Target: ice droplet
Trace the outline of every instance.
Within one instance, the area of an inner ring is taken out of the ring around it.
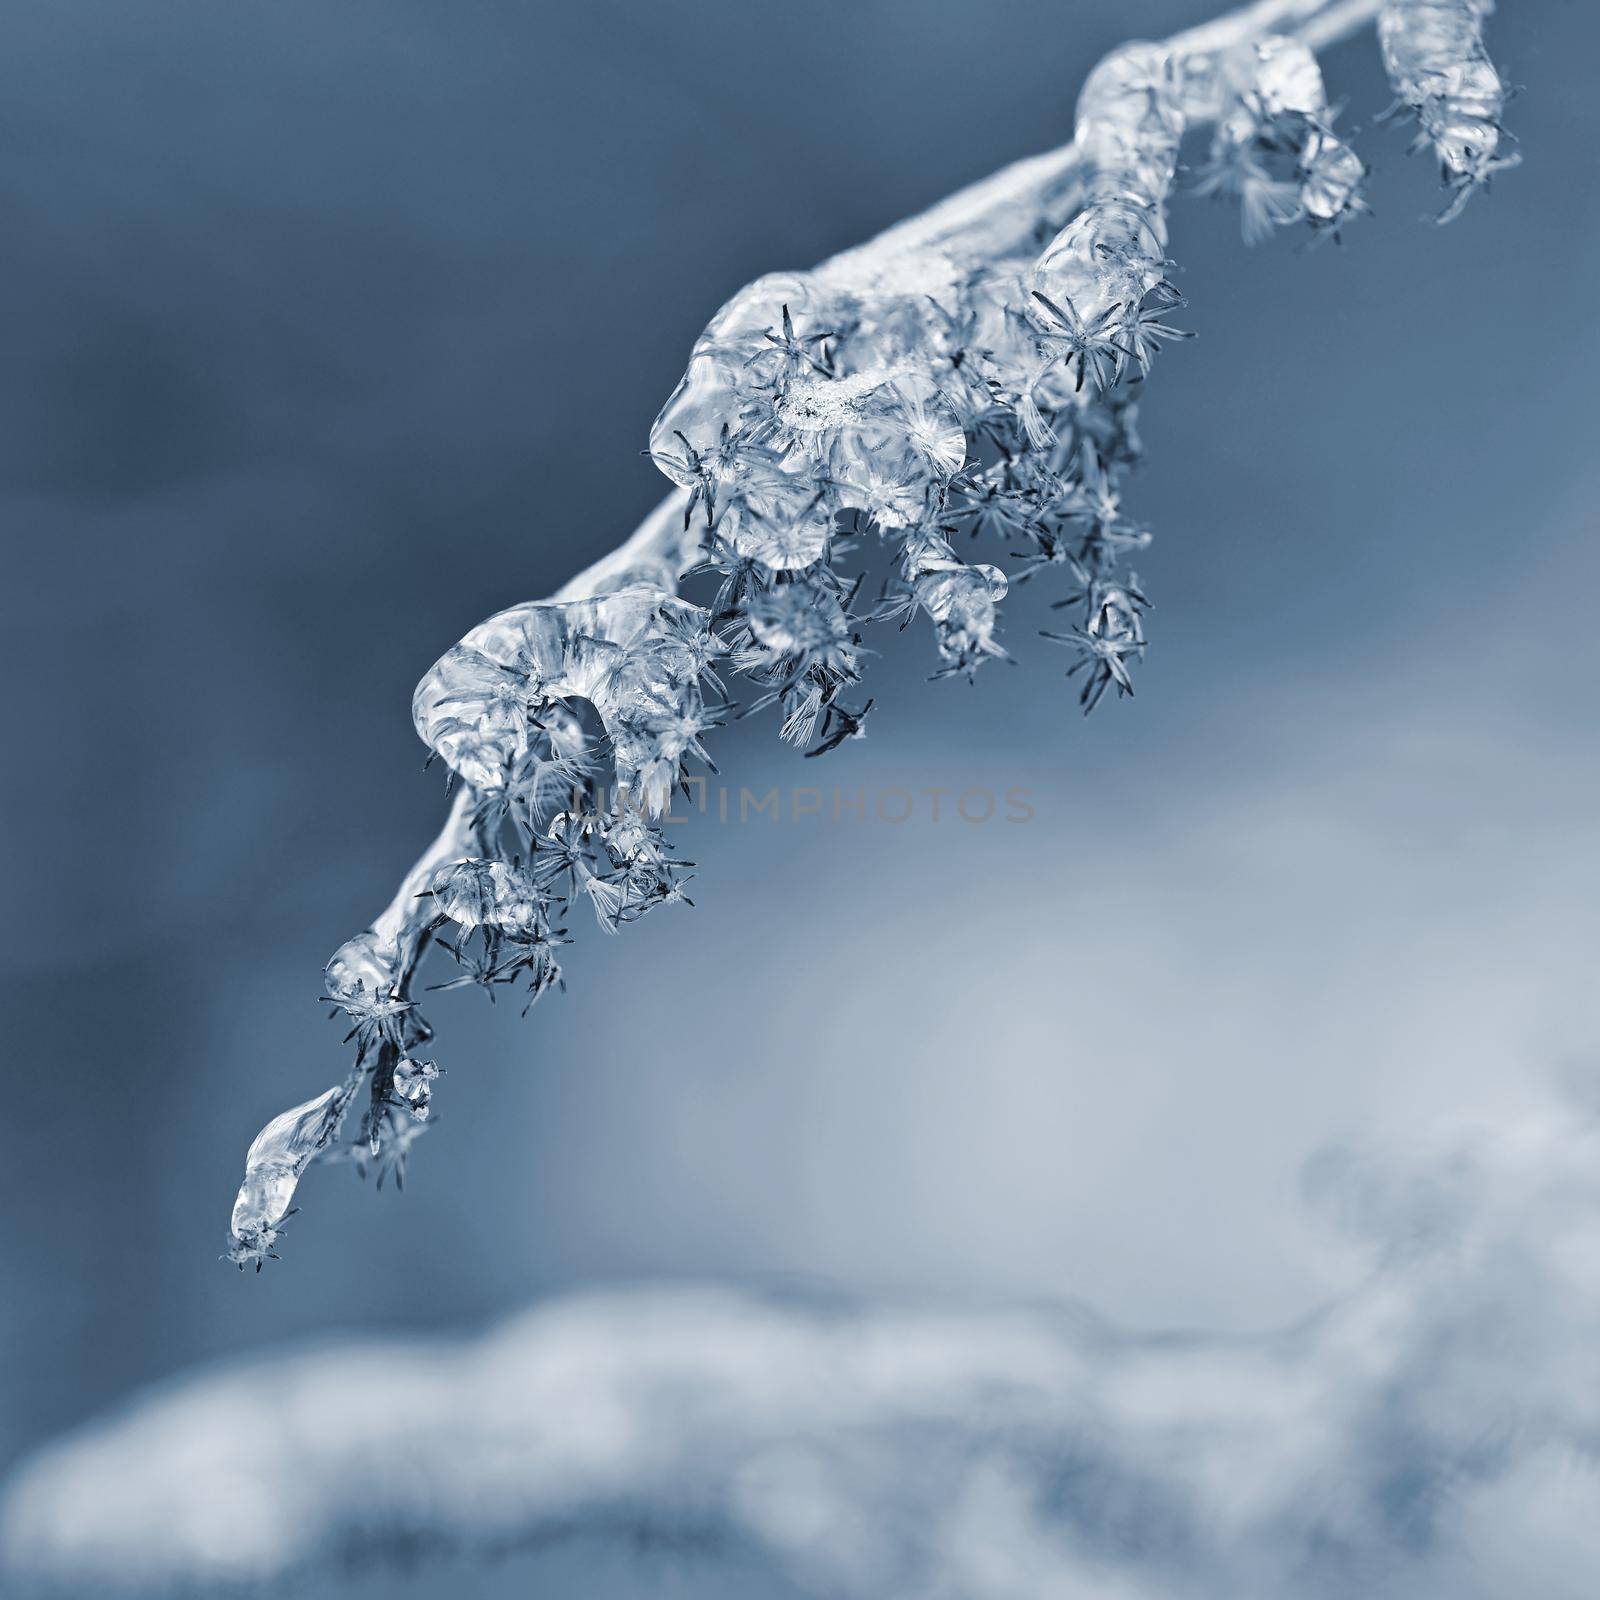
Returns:
[[[441,868],[431,890],[440,913],[468,934],[483,926],[515,931],[536,926],[544,903],[538,887],[526,869],[498,859],[465,859]]]
[[[389,993],[396,981],[393,959],[381,953],[376,934],[368,931],[345,941],[328,961],[324,975],[324,997],[341,1003]]]
[[[430,1115],[432,1088],[439,1075],[439,1070],[433,1062],[416,1060],[408,1057],[401,1060],[395,1068],[392,1081],[392,1089],[395,1096],[416,1121],[426,1121]]]

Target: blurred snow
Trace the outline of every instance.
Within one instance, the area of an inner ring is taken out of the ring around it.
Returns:
[[[20,1593],[64,1587],[100,1594],[217,1589],[590,1537],[756,1560],[806,1591],[828,1596],[1226,1600],[1324,1594],[1463,1600],[1593,1595],[1600,1563],[1600,1097],[1588,1078],[1502,1122],[1371,1151],[1327,1150],[1306,1173],[1311,1203],[1369,1257],[1364,1286],[1300,1324],[1267,1337],[1127,1333],[1084,1310],[810,1303],[724,1288],[647,1288],[560,1298],[477,1338],[329,1343],[217,1368],[158,1390],[25,1464],[8,1489],[3,1508],[4,1571]]]

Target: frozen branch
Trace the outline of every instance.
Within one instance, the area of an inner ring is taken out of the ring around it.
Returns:
[[[1313,51],[1381,17],[1385,53],[1400,97],[1444,162],[1455,211],[1498,168],[1499,82],[1482,51],[1482,0],[1264,0],[1159,43],[1126,45],[1096,66],[1080,94],[1072,143],[1014,165],[807,273],[771,273],[737,294],[709,324],[651,434],[651,456],[676,487],[630,538],[546,601],[516,606],[477,627],[421,680],[412,708],[418,731],[458,785],[448,824],[373,927],[334,953],[325,996],[346,1015],[358,1054],[343,1081],[269,1123],[250,1148],[227,1253],[241,1268],[273,1255],[300,1176],[318,1158],[398,1168],[423,1124],[434,1066],[411,1055],[432,1037],[412,994],[419,960],[434,941],[483,989],[526,982],[530,1004],[558,982],[564,919],[582,905],[610,932],[685,895],[659,816],[730,709],[719,672],[754,691],[743,714],[776,706],[783,736],[819,755],[862,733],[872,701],[859,699],[868,626],[927,617],[944,676],[971,674],[1001,655],[999,606],[1012,582],[1062,579],[1065,626],[1044,636],[1068,648],[1083,710],[1133,691],[1149,600],[1127,563],[1151,538],[1123,509],[1121,480],[1140,454],[1136,405],[1158,353],[1190,335],[1169,320],[1182,303],[1169,275],[1167,215],[1182,137],[1204,123],[1216,129],[1201,188],[1237,199],[1247,239],[1299,222],[1327,237],[1363,211],[1364,164],[1337,134]],[[898,571],[874,602],[838,569],[856,541],[872,536],[893,547]],[[962,535],[992,541],[1011,570],[957,553]],[[703,606],[678,595],[690,577],[716,589]]]

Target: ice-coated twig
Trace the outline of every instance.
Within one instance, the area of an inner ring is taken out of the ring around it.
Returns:
[[[754,1596],[770,1573],[833,1600],[1082,1600],[1503,1599],[1591,1593],[1600,1408],[1595,1352],[1600,1345],[1600,1134],[1591,1091],[1585,1102],[1544,1104],[1385,1150],[1323,1154],[1307,1172],[1314,1201],[1348,1233],[1361,1279],[1354,1291],[1273,1336],[1141,1335],[1081,1310],[810,1303],[729,1288],[638,1289],[557,1300],[476,1339],[399,1337],[279,1352],[188,1376],[35,1455],[0,1495],[0,1587],[13,1598],[305,1592],[353,1569],[496,1553],[584,1537],[624,1545],[640,1539],[740,1560]],[[458,1578],[405,1592],[475,1590]]]
[[[708,324],[650,434],[650,455],[676,487],[626,542],[544,601],[514,606],[475,628],[422,678],[412,705],[416,728],[456,785],[449,821],[372,928],[343,945],[327,966],[324,994],[344,1015],[357,1056],[342,1081],[268,1125],[251,1149],[226,1254],[243,1269],[273,1254],[298,1181],[311,1161],[341,1157],[398,1171],[424,1123],[415,1050],[431,1037],[412,990],[430,941],[456,962],[461,975],[435,987],[480,986],[491,998],[519,985],[530,1005],[561,983],[559,952],[575,909],[613,933],[654,908],[683,901],[687,866],[671,857],[660,814],[697,764],[710,764],[707,737],[725,717],[776,708],[781,735],[819,756],[864,733],[871,699],[859,692],[871,624],[927,619],[942,676],[968,676],[1004,652],[999,609],[1011,582],[1061,578],[1068,625],[1045,635],[1072,650],[1083,710],[1133,690],[1132,670],[1146,649],[1147,593],[1126,562],[1150,537],[1124,510],[1121,478],[1140,455],[1136,402],[1157,351],[1176,338],[1165,213],[1184,129],[1221,119],[1220,143],[1256,166],[1283,151],[1294,172],[1294,211],[1329,231],[1359,206],[1360,161],[1332,134],[1309,38],[1323,45],[1377,16],[1379,0],[1264,0],[1158,44],[1126,45],[1094,68],[1079,98],[1073,143],[1010,167],[809,272],[769,274],[737,293]],[[891,546],[897,570],[881,595],[865,599],[837,563],[863,537]],[[986,542],[1009,567],[961,553],[966,540]],[[750,692],[737,714],[726,679]],[[1287,200],[1264,205],[1273,220],[1290,214]]]

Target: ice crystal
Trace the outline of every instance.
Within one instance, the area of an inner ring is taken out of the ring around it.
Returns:
[[[1389,75],[1457,191],[1448,215],[1503,165],[1500,80],[1481,49],[1485,0],[1264,0],[1167,42],[1126,45],[1095,67],[1077,100],[1073,146],[998,177],[814,271],[770,273],[739,291],[709,321],[649,435],[649,453],[675,491],[631,538],[549,600],[516,605],[474,628],[425,675],[412,701],[416,730],[458,787],[450,821],[373,928],[344,945],[329,964],[324,986],[358,1051],[345,1084],[266,1128],[253,1150],[229,1252],[242,1263],[270,1253],[295,1182],[309,1160],[342,1158],[394,1172],[423,1124],[432,1084],[413,1053],[432,1036],[412,997],[418,963],[432,941],[459,969],[432,989],[524,987],[529,1006],[559,985],[568,914],[579,903],[611,934],[658,907],[686,902],[687,863],[672,859],[662,816],[697,764],[712,767],[707,735],[728,716],[773,712],[780,735],[816,758],[864,736],[872,700],[859,692],[879,624],[926,622],[940,677],[968,676],[998,657],[1008,579],[1063,583],[1063,625],[1045,636],[1071,649],[1082,709],[1132,693],[1151,603],[1124,563],[1152,537],[1124,508],[1124,477],[1140,458],[1137,407],[1163,347],[1182,338],[1167,226],[1181,139],[1199,124],[1215,124],[1199,188],[1238,199],[1247,238],[1300,219],[1324,237],[1363,209],[1364,165],[1337,132],[1309,37],[1324,43],[1379,13]],[[841,563],[863,539],[884,545],[893,575],[866,606]],[[363,1087],[368,1103],[351,1137],[340,1130]],[[679,582],[704,582],[702,604],[678,596]],[[293,1132],[294,1158],[269,1153]]]

